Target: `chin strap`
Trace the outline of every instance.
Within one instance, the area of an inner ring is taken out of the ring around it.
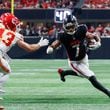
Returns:
[[[67,32],[67,34],[72,35],[76,32],[75,31],[73,32]]]

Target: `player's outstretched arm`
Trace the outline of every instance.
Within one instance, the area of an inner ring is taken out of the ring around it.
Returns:
[[[47,54],[49,54],[53,53],[54,49],[55,49],[61,45],[59,44],[61,44],[59,40],[55,40],[51,45],[49,45],[46,51]]]
[[[24,41],[25,40],[20,40],[17,42],[18,46],[25,50],[29,52],[32,52],[37,50],[44,46],[47,46],[49,42],[47,39],[45,39],[41,38],[39,42],[35,44],[30,44]]]

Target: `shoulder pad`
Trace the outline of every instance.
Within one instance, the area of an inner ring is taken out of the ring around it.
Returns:
[[[85,24],[81,24],[77,26],[80,27],[86,27],[87,29],[87,25]]]

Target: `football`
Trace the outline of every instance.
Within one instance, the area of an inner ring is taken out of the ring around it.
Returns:
[[[101,45],[101,44],[100,40],[98,43],[95,39],[91,39],[90,41],[89,39],[87,46],[88,44],[88,49],[90,50],[94,50],[98,49]]]
[[[97,44],[95,43],[97,43],[95,39],[90,39],[88,42],[88,46],[95,45]]]
[[[94,39],[90,39],[92,40],[89,40],[87,46],[88,44],[88,49],[91,50],[95,50],[100,47],[101,43],[100,45],[100,42],[98,42]]]

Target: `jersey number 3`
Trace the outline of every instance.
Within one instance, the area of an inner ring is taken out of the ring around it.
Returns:
[[[5,36],[6,37],[1,40],[5,43],[6,46],[10,46],[15,37],[15,35],[13,33],[9,32],[7,32]]]

